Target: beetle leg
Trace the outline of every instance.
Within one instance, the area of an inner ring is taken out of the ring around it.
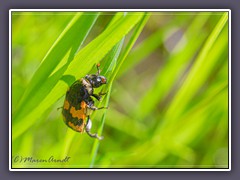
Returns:
[[[99,107],[99,108],[93,105],[87,105],[88,108],[92,110],[97,110],[104,109],[108,109],[108,107]]]
[[[95,94],[90,95],[94,97],[99,101],[101,100],[101,96],[96,94]]]
[[[102,140],[103,138],[103,136],[98,136],[98,134],[96,133],[93,134],[90,132],[92,125],[91,119],[89,117],[88,115],[88,118],[87,123],[85,127],[86,132],[89,136],[93,138],[97,138],[98,140]]]
[[[98,101],[100,101],[102,97],[103,96],[107,94],[107,92],[103,93],[104,92],[100,92],[97,94],[92,94],[91,96],[95,97]]]

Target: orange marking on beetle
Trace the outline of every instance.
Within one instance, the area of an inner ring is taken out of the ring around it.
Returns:
[[[75,107],[72,106],[70,109],[70,113],[74,119],[76,116],[76,118],[84,120],[86,119],[86,114],[85,113],[87,105],[83,100],[81,103],[81,109],[80,110],[76,110]]]
[[[87,105],[85,101],[82,101],[81,104],[81,109],[85,109],[87,106]]]
[[[74,130],[75,128],[75,127],[73,123],[69,121],[68,123],[69,127],[73,128]]]
[[[69,109],[70,105],[68,101],[66,99],[64,102],[64,109],[67,110]]]
[[[72,122],[68,122],[69,127],[70,127],[76,131],[81,132],[85,131],[84,130],[84,125],[78,126],[79,125],[75,126]]]

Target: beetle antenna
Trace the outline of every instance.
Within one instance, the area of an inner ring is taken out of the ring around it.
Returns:
[[[97,69],[97,75],[100,75],[100,71],[99,66],[100,68],[100,63],[99,63],[96,65]]]

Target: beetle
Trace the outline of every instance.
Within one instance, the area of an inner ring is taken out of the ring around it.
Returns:
[[[93,97],[99,101],[101,100],[102,96],[106,94],[107,93],[104,93],[94,94],[94,88],[98,88],[107,83],[107,78],[104,76],[100,75],[100,64],[96,64],[97,69],[97,73],[95,74],[86,75],[86,76],[74,82],[70,87],[66,93],[64,104],[62,110],[63,119],[66,125],[76,132],[80,132],[81,133],[86,132],[90,137],[95,138],[96,138],[102,141],[103,137],[98,135],[97,133],[92,134],[90,131],[92,126],[92,122],[90,118],[92,111],[103,109],[107,109],[109,107],[103,107],[97,108],[99,107],[94,106],[94,102]]]

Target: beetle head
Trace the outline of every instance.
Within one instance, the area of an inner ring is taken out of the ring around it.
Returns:
[[[93,88],[97,88],[101,86],[102,85],[107,83],[107,80],[105,76],[100,75],[100,70],[99,68],[100,64],[97,64],[97,72],[95,76],[95,74],[87,75],[85,77],[90,83],[91,84]]]
[[[85,78],[89,81],[93,88],[97,88],[101,86],[102,85],[107,83],[107,81],[106,77],[99,75],[92,74],[90,75],[86,75]]]

